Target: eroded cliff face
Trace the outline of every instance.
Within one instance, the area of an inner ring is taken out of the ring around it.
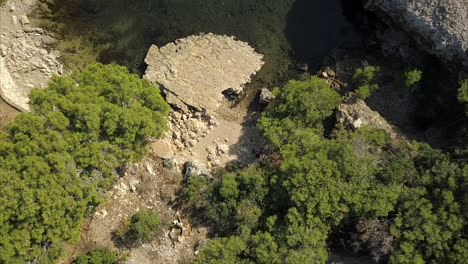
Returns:
[[[8,0],[0,10],[0,96],[11,105],[22,111],[28,111],[29,107],[28,103],[29,99],[28,96],[32,88],[37,87],[45,87],[52,75],[57,74],[61,74],[63,70],[63,66],[58,60],[60,53],[46,47],[56,41],[41,28],[32,27],[27,16],[36,5],[36,0]]]
[[[425,50],[445,60],[459,62],[468,65],[468,0],[364,0],[366,9],[374,11],[392,25],[396,26],[410,34],[421,46]]]

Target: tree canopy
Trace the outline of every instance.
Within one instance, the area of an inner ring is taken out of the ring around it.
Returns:
[[[195,263],[325,263],[328,258],[329,247],[334,245],[334,238],[338,234],[349,233],[349,247],[358,245],[361,251],[371,254],[376,260],[388,260],[392,263],[457,263],[468,258],[466,235],[466,197],[465,193],[468,176],[468,166],[451,161],[449,156],[424,144],[400,139],[392,139],[385,131],[368,127],[350,131],[338,126],[332,130],[324,129],[334,110],[341,101],[341,97],[321,79],[313,77],[305,82],[291,81],[280,90],[275,91],[276,99],[259,121],[259,126],[276,150],[248,168],[228,170],[220,173],[213,181],[189,179],[184,190],[195,211],[216,228],[216,238],[202,248]]]
[[[52,246],[64,241],[72,241],[78,239],[81,219],[101,202],[101,194],[111,186],[117,176],[115,170],[122,162],[139,160],[146,152],[146,137],[151,136],[158,137],[167,129],[166,118],[170,109],[155,86],[133,74],[129,74],[123,66],[94,64],[82,71],[74,73],[69,76],[54,76],[46,89],[34,89],[30,96],[31,113],[20,114],[0,135],[0,263],[13,263],[38,260],[45,255],[45,251]]]

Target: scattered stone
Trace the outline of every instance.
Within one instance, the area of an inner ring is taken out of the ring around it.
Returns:
[[[328,66],[324,68],[324,72],[327,73],[325,74],[331,78],[335,78],[336,75],[334,71]]]
[[[201,176],[209,178],[212,178],[212,176],[206,165],[201,162],[197,160],[190,160],[186,162],[185,161],[183,175],[186,177]]]
[[[173,151],[171,147],[171,144],[168,139],[159,139],[151,144],[151,148],[153,153],[157,156],[163,159],[170,159],[174,157],[174,155]]]
[[[216,167],[220,165],[221,164],[219,159],[215,159],[211,161],[210,164],[212,167]]]
[[[171,159],[164,159],[162,164],[163,164],[164,167],[170,169],[174,168],[177,164],[174,158],[169,158]]]
[[[147,172],[151,175],[155,175],[155,173],[152,165],[150,164],[146,164],[146,168]]]
[[[24,32],[29,33],[43,34],[45,33],[43,29],[42,28],[38,28],[24,27]]]
[[[208,240],[204,239],[199,239],[196,244],[194,254],[197,255],[199,254],[200,249],[204,246],[208,244]]]
[[[107,216],[108,212],[104,209],[101,210],[96,212],[95,215],[96,216],[100,218],[105,218]]]
[[[364,126],[368,126],[384,130],[389,133],[392,137],[396,137],[396,131],[378,112],[374,111],[367,106],[363,100],[350,97],[346,99],[344,103],[338,106],[336,116],[338,122],[346,127],[353,129],[358,129]]]
[[[26,17],[28,16],[23,15],[21,16],[20,16],[19,20],[22,26],[30,25],[28,24],[30,23],[28,18]]]
[[[137,185],[141,182],[138,180],[134,179],[130,181],[129,186],[129,190],[132,192],[136,192],[137,188]]]
[[[259,101],[260,104],[266,105],[272,102],[275,97],[273,93],[268,89],[266,88],[262,88],[260,92]]]
[[[7,47],[5,45],[1,44],[0,45],[0,56],[5,57],[7,54]]]
[[[14,26],[17,26],[18,24],[18,20],[17,16],[12,16],[12,22]]]
[[[209,155],[211,155],[215,156],[217,153],[216,147],[212,146],[210,146],[206,148],[207,151]]]
[[[216,147],[217,149],[217,154],[220,155],[225,154],[229,152],[229,146],[226,144],[220,144],[218,143]]]

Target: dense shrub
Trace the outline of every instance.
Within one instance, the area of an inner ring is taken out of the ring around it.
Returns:
[[[86,254],[82,255],[81,255],[74,259],[73,264],[113,264],[117,263],[117,253],[114,251],[108,248],[97,248]]]
[[[140,211],[131,217],[130,224],[126,233],[126,237],[135,241],[140,241],[145,242],[149,241],[158,229],[160,225],[159,217],[155,213],[148,211]]]
[[[78,238],[80,223],[84,216],[100,203],[102,193],[110,187],[117,175],[115,170],[121,162],[135,161],[144,156],[147,136],[160,136],[166,130],[166,119],[169,109],[156,87],[128,72],[123,66],[95,64],[90,66],[83,71],[74,73],[69,76],[54,76],[46,89],[34,89],[30,95],[32,113],[22,113],[0,133],[0,263],[8,263],[30,261],[45,255],[43,250],[54,246],[61,241],[73,241]]]
[[[290,81],[281,89],[274,89],[276,95],[275,104],[265,113],[259,122],[259,127],[264,131],[265,135],[275,146],[279,146],[289,139],[288,137],[298,129],[305,128],[311,128],[320,130],[324,129],[322,123],[325,118],[331,115],[333,111],[341,100],[339,94],[330,88],[326,81],[315,76],[306,81]]]
[[[220,237],[213,240],[202,248],[195,263],[326,263],[328,256],[328,246],[338,236],[339,244],[343,243],[343,229],[356,234],[358,249],[372,255],[374,259],[394,263],[459,263],[468,257],[466,234],[467,230],[465,189],[468,181],[468,165],[451,162],[447,155],[424,144],[393,139],[384,131],[366,127],[351,132],[338,127],[330,133],[323,129],[323,121],[330,117],[341,98],[327,85],[314,77],[311,81],[302,82],[292,81],[276,93],[275,103],[264,114],[259,123],[266,136],[278,151],[274,156],[280,155],[280,165],[268,162],[268,156],[247,168],[226,172],[213,181],[203,183],[205,190],[212,193],[190,196],[192,205],[197,206],[206,224],[212,224]],[[375,71],[363,70],[358,72],[363,85],[371,84]],[[188,190],[193,190],[196,182],[189,182]]]

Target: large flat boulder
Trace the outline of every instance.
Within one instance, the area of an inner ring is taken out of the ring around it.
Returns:
[[[392,24],[402,29],[410,34],[421,46],[429,52],[446,60],[462,62],[466,65],[468,64],[468,4],[467,0],[366,0],[365,7],[370,10],[375,11]]]
[[[151,46],[145,59],[148,66],[144,78],[160,86],[161,90],[165,93],[167,102],[183,110],[188,109],[194,109],[205,112],[210,115],[214,113],[219,106],[223,96],[223,91],[229,90],[231,92],[240,93],[246,83],[250,82],[251,78],[263,65],[263,55],[256,53],[253,48],[246,43],[237,40],[233,37],[208,33],[209,34],[193,35],[185,38],[179,39],[160,48],[155,45]]]

